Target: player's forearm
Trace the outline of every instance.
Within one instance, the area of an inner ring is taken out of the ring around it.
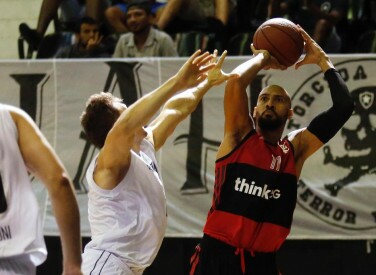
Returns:
[[[205,80],[196,87],[189,89],[172,97],[165,105],[160,115],[151,125],[154,129],[153,131],[154,135],[154,146],[157,151],[165,142],[168,137],[172,134],[175,129],[177,125],[190,115],[197,107],[199,103],[205,94],[211,87],[207,80]]]
[[[333,104],[328,110],[322,113],[315,117],[307,128],[312,133],[324,143],[328,142],[335,135],[351,116],[354,109],[354,101],[351,96],[345,83],[339,74],[335,69],[331,68],[325,72],[325,76],[328,82],[330,90],[332,100]]]
[[[337,70],[336,71],[334,67],[324,73],[329,85],[331,97],[333,102],[333,106],[338,109],[343,110],[344,113],[347,113],[347,118],[351,115],[354,108],[354,101],[349,91],[347,86]]]
[[[244,88],[248,86],[252,80],[256,77],[258,73],[265,65],[269,57],[266,57],[263,53],[259,53],[253,57],[249,60],[243,63],[237,67],[231,72],[233,73],[237,73],[240,77],[229,80],[227,85],[231,85],[231,83],[238,83]]]
[[[77,270],[81,268],[81,259],[82,247],[80,231],[80,219],[79,210],[72,185],[67,177],[63,176],[59,183],[55,183],[55,186],[49,189],[49,193],[55,217],[60,231],[60,235],[63,255],[63,268],[65,273],[70,274],[68,273],[77,274]]]
[[[240,75],[240,77],[228,81],[225,89],[224,102],[225,124],[225,132],[231,132],[238,131],[240,124],[244,125],[243,122],[246,122],[250,119],[249,114],[248,97],[246,91],[247,87],[253,80],[256,76],[259,71],[263,68],[267,60],[262,52],[255,56],[249,60],[235,68],[231,73],[236,73]]]
[[[171,98],[167,103],[165,107],[167,109],[173,109],[181,114],[180,121],[184,119],[196,109],[199,103],[212,86],[207,80],[202,81],[197,87],[191,88]]]
[[[131,132],[134,130],[147,124],[153,116],[157,113],[167,100],[171,98],[180,88],[179,84],[176,77],[172,77],[163,84],[155,90],[144,96],[138,100],[133,104],[124,112],[122,114],[116,124],[120,124],[120,126],[126,127],[126,130]]]
[[[253,57],[249,60],[236,67],[232,72],[239,74],[239,78],[235,78],[228,81],[226,87],[225,92],[224,103],[224,107],[226,119],[228,119],[233,116],[237,116],[238,111],[243,114],[248,115],[248,111],[247,96],[245,92],[247,87],[257,75],[260,70],[264,67],[268,59],[269,58],[262,53],[259,53]]]

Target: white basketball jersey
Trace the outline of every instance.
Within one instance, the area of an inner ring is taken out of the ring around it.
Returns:
[[[157,163],[155,157],[154,147],[150,142],[143,140],[141,144],[141,150],[139,155],[131,150],[131,163],[127,174],[121,182],[112,190],[105,190],[96,185],[93,179],[93,173],[96,161],[95,157],[88,169],[86,177],[89,185],[89,202],[88,209],[92,238],[91,242],[87,244],[86,248],[105,250],[114,254],[122,259],[133,270],[142,270],[152,263],[161,245],[165,232],[167,223],[166,200],[163,184],[158,173]]]
[[[37,201],[32,189],[30,179],[20,151],[18,145],[18,133],[17,128],[6,106],[0,103],[0,173],[1,177],[0,190],[0,258],[22,255],[30,255],[30,258],[35,265],[40,265],[46,258],[47,252],[43,238],[42,225],[39,213]]]

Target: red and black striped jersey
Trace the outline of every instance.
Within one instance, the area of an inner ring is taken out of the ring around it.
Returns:
[[[205,234],[220,240],[232,246],[256,252],[270,252],[278,250],[289,234],[296,202],[297,190],[297,180],[295,168],[294,154],[292,145],[286,137],[274,145],[268,143],[253,129],[233,151],[216,161],[214,194],[211,208],[209,212],[204,230]]]

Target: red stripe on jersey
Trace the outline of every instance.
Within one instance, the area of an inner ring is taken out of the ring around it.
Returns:
[[[232,246],[245,249],[251,252],[273,252],[278,250],[288,235],[290,231],[288,228],[283,227],[269,223],[259,223],[252,220],[229,213],[217,210],[215,210],[213,214],[208,217],[208,222],[204,228],[204,233],[212,237],[222,241]]]
[[[274,170],[277,172],[281,172],[296,175],[295,164],[292,144],[285,138],[279,141],[278,144],[274,145],[267,143],[261,135],[254,131],[251,131],[237,147],[232,152],[216,161],[216,169],[222,166],[225,166],[230,163],[245,163],[261,169],[270,170]],[[281,162],[278,170],[277,167],[272,168],[273,161],[273,156],[276,157],[281,156]]]

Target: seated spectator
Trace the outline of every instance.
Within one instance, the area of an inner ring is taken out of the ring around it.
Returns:
[[[370,30],[375,30],[376,28],[376,0],[363,0],[365,1],[360,1],[360,3],[356,2],[352,2],[353,6],[357,4],[358,4],[358,8],[357,13],[358,14],[353,17],[358,17],[358,19],[362,21],[363,26],[359,26],[362,28],[360,32],[364,32]]]
[[[130,0],[124,0],[119,3],[107,8],[105,11],[105,17],[108,23],[115,33],[121,34],[122,33],[128,32],[128,30],[126,26],[126,22],[127,4]],[[151,4],[151,11],[153,15],[154,15],[156,19],[159,18],[159,15],[163,7],[165,6],[166,2],[162,0],[148,0]]]
[[[341,38],[336,29],[337,26],[345,20],[348,8],[348,1],[342,0],[269,0],[268,15],[269,18],[276,17],[282,17],[288,15],[293,22],[301,25],[324,50],[326,53],[340,53],[342,44]]]
[[[131,57],[174,56],[178,55],[172,38],[165,32],[158,30],[153,27],[153,16],[151,12],[151,3],[147,0],[134,0],[129,3],[128,6],[126,18],[126,25],[129,30],[129,33],[123,34],[118,40],[113,57],[119,58],[126,57]]]
[[[72,9],[72,7],[81,9],[79,11],[65,10],[62,15],[66,15],[69,14],[77,20],[77,14],[82,14],[81,5],[82,0],[43,0],[41,6],[36,29],[32,29],[25,23],[20,23],[19,30],[22,36],[34,50],[38,50],[40,44],[42,40],[45,35],[49,25],[52,20],[56,17],[58,13],[58,9],[64,7],[70,7],[67,9]],[[102,20],[104,8],[108,0],[85,0],[86,8],[86,15],[97,20]]]
[[[341,36],[342,40],[342,53],[353,53],[359,51],[357,43],[360,37],[365,33],[371,30],[376,29],[376,13],[372,13],[372,3],[376,5],[376,0],[349,0],[349,5],[347,15],[347,20],[343,26],[338,30]]]
[[[168,0],[166,5],[161,12],[159,17],[156,21],[156,25],[159,29],[164,30],[169,33],[173,33],[201,29],[216,33],[223,32],[225,26],[227,26],[229,20],[230,14],[234,7],[236,2],[235,0]]]
[[[76,43],[62,48],[56,53],[55,58],[92,58],[111,57],[111,47],[103,42],[103,36],[100,32],[99,23],[95,20],[89,17],[85,17],[81,19],[75,32],[75,39]]]

